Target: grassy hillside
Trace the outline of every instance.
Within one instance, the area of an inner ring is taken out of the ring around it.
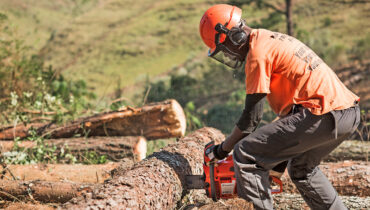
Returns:
[[[148,80],[154,80],[156,76],[166,74],[174,67],[181,66],[191,58],[205,59],[206,48],[201,41],[198,31],[198,23],[204,11],[215,2],[204,0],[163,0],[159,1],[139,0],[62,0],[55,1],[40,0],[1,0],[0,5],[0,12],[7,14],[14,25],[18,28],[19,34],[41,54],[46,58],[47,63],[53,65],[55,69],[72,79],[86,79],[90,88],[100,96],[108,96],[116,90]],[[370,3],[350,3],[356,1],[334,1],[314,0],[310,1],[296,0],[293,7],[293,20],[295,24],[295,36],[308,44],[332,66],[336,68],[362,58],[355,58],[361,55],[368,58],[370,41]],[[253,5],[242,5],[244,18],[254,27],[266,27],[272,30],[285,32],[285,23],[283,14],[272,15],[272,9],[260,9]],[[273,1],[283,7],[284,1]],[[130,89],[134,92],[139,89],[135,86]],[[223,0],[218,2],[232,2]],[[133,95],[126,92],[125,95]]]

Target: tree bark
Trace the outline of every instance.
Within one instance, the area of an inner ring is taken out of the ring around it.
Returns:
[[[87,159],[83,156],[88,152],[94,152],[99,155],[105,155],[110,160],[114,161],[118,161],[124,158],[130,158],[136,161],[140,161],[145,158],[147,150],[147,145],[145,137],[135,136],[126,136],[124,137],[103,137],[81,138],[60,139],[44,140],[46,145],[52,146],[56,146],[57,150],[56,152],[60,153],[62,148],[66,152],[70,153],[80,160],[84,160]],[[1,152],[11,151],[14,146],[14,141],[0,141]],[[36,142],[30,141],[20,141],[18,146],[26,149],[33,148],[37,146]]]
[[[91,208],[103,208],[142,209],[174,209],[181,198],[186,193],[185,178],[186,175],[195,174],[202,174],[203,154],[205,144],[213,140],[217,143],[221,142],[224,138],[221,132],[212,128],[202,128],[181,139],[176,143],[163,148],[160,152],[155,153],[146,159],[138,163],[131,169],[107,182],[93,193],[85,193],[83,196],[73,199],[62,207],[65,208],[76,208],[80,209]]]
[[[12,181],[0,180],[0,198],[7,200],[19,201],[30,200],[34,200],[43,202],[48,203],[64,203],[72,198],[80,195],[84,192],[91,192],[95,185],[87,184],[79,184],[64,182],[50,182],[35,180],[37,181],[30,181],[26,182],[22,181]]]
[[[84,165],[78,164],[74,165],[62,164],[42,164],[20,165],[6,165],[9,170],[5,170],[5,174],[0,178],[6,180],[13,179],[13,176],[22,181],[27,181],[38,180],[54,182],[63,181],[68,181],[76,183],[103,183],[104,181],[112,176],[111,171],[120,166],[121,163],[106,163],[108,164],[90,165]],[[126,163],[124,164],[128,167],[132,166],[132,162]],[[2,171],[5,169],[1,166],[0,170]],[[10,171],[12,174],[11,176]]]
[[[331,163],[322,163],[319,167],[323,173],[327,176],[329,180],[340,195],[359,196],[370,196],[370,165],[364,162],[343,161],[345,162]],[[290,193],[299,193],[295,186],[290,179],[287,173],[285,173],[282,178],[283,184],[283,191]]]
[[[186,128],[186,122],[185,115],[181,106],[176,100],[168,100],[157,103],[149,104],[140,108],[136,108],[126,107],[122,110],[99,114],[91,117],[83,118],[71,122],[61,126],[54,123],[34,126],[38,134],[50,138],[68,138],[78,136],[143,136],[148,139],[156,139],[176,137],[180,137],[184,135]],[[6,140],[10,140],[16,137],[24,138],[30,135],[27,130],[28,126],[21,125],[14,128],[3,129],[0,133],[0,139]]]

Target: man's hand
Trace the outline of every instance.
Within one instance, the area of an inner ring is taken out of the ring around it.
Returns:
[[[225,151],[222,149],[222,145],[223,143],[216,145],[214,145],[212,149],[216,159],[221,160],[227,157],[229,153],[230,152]]]

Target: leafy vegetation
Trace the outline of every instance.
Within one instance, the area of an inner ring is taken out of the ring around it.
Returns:
[[[31,0],[26,3],[21,0],[5,0],[0,2],[0,122],[2,126],[12,125],[20,123],[51,122],[62,122],[105,109],[116,110],[124,105],[139,106],[144,103],[174,98],[183,106],[187,117],[187,126],[189,131],[205,126],[217,127],[226,133],[230,131],[243,108],[244,100],[244,78],[242,70],[232,71],[206,57],[206,48],[199,37],[198,28],[199,20],[205,10],[215,2],[200,0],[157,1],[131,0],[73,0],[61,1]],[[358,62],[360,64],[368,60],[370,50],[369,21],[367,21],[369,6],[361,1],[297,1],[292,6],[294,35],[309,46],[333,68]],[[266,5],[270,3],[281,6],[285,1],[260,0],[256,1],[225,0],[220,2],[238,4],[243,10],[243,17],[249,25],[255,28],[265,28],[286,33],[286,15]],[[68,156],[67,150],[60,156],[54,148],[44,144],[43,137],[33,135],[32,139],[38,143],[38,151],[24,151],[17,148],[5,158],[21,163],[58,161],[62,159],[73,162],[98,163],[106,161],[105,157],[99,157],[92,153],[85,153],[86,160],[78,160]],[[266,103],[263,123],[271,121],[275,116]],[[159,141],[149,143],[150,153],[168,143]]]
[[[72,119],[93,108],[89,100],[94,99],[95,95],[91,92],[87,90],[85,81],[81,80],[73,81],[68,81],[61,75],[57,75],[51,66],[45,67],[42,58],[36,55],[29,54],[30,47],[24,44],[23,40],[17,38],[17,32],[9,23],[7,16],[0,13],[0,28],[2,32],[2,40],[0,40],[0,109],[1,113],[0,120],[3,124],[16,125],[21,123],[28,124],[38,122],[61,122]],[[25,149],[18,146],[20,139],[16,138],[13,151],[4,153],[3,157],[7,163],[23,164],[39,162],[58,162],[60,159],[68,162],[77,162],[76,158],[65,150],[57,152],[55,146],[50,146],[44,143],[44,137],[36,135],[36,131],[30,131],[31,136],[25,140],[36,142],[36,147],[29,149]],[[105,162],[104,157],[100,157],[91,153],[87,153],[85,162]]]

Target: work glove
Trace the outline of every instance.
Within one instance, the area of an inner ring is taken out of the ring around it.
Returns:
[[[212,149],[216,159],[221,160],[227,157],[229,153],[230,152],[225,151],[222,149],[222,145],[223,143],[216,145],[214,145]]]

